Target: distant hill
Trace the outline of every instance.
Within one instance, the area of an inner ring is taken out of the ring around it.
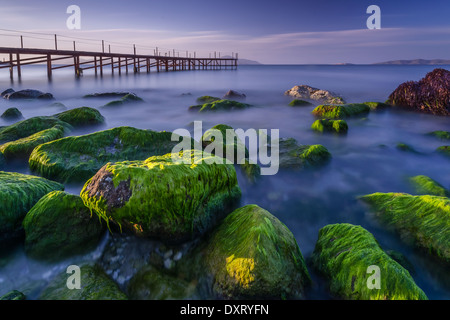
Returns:
[[[450,65],[450,60],[438,59],[427,60],[423,59],[416,59],[414,60],[398,60],[382,62],[378,63],[373,63],[376,65]]]
[[[239,58],[238,60],[238,64],[241,65],[261,65],[261,63],[257,61],[247,59],[243,59]],[[232,58],[231,56],[227,55],[226,56],[222,56],[222,58]]]

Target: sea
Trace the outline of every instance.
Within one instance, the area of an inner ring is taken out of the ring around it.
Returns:
[[[22,69],[22,78],[11,81],[7,70],[0,72],[0,90],[36,89],[53,94],[56,102],[61,102],[69,109],[84,106],[98,108],[107,121],[101,130],[121,126],[130,126],[143,129],[172,131],[182,128],[192,131],[193,121],[201,121],[204,131],[217,124],[227,124],[236,129],[278,129],[281,138],[295,138],[299,144],[321,144],[331,152],[333,158],[328,165],[316,170],[281,170],[275,175],[262,176],[255,184],[251,184],[238,172],[239,185],[242,191],[241,205],[256,204],[270,212],[286,225],[293,234],[306,261],[314,284],[305,298],[316,300],[334,298],[328,293],[326,281],[315,272],[309,261],[321,228],[329,224],[346,223],[360,225],[372,233],[384,250],[394,250],[404,255],[414,268],[412,275],[416,283],[431,300],[450,299],[450,271],[426,253],[404,243],[398,234],[382,225],[357,197],[376,192],[396,192],[415,193],[408,179],[417,175],[426,175],[450,189],[450,160],[434,151],[445,143],[425,134],[437,130],[450,131],[450,118],[397,110],[373,112],[366,116],[348,119],[349,133],[344,136],[318,134],[310,129],[315,119],[311,112],[314,107],[291,107],[287,105],[292,99],[283,93],[296,85],[306,85],[335,92],[350,103],[371,101],[384,102],[400,83],[412,80],[419,80],[435,68],[450,68],[450,66],[411,65],[243,65],[234,70],[207,70],[118,74],[104,73],[103,77],[95,76],[93,72],[85,71],[82,77],[76,79],[72,69],[55,70],[51,80],[47,79],[45,66],[27,66]],[[71,264],[99,259],[107,240],[107,235],[97,248],[88,254],[55,263],[46,263],[27,258],[21,244],[0,256],[0,296],[12,290],[29,291],[28,299],[36,299],[41,291],[56,274],[62,272]],[[222,97],[229,89],[246,94],[246,102],[253,106],[245,110],[207,113],[189,112],[188,107],[195,104],[196,97],[206,95]],[[25,118],[53,114],[63,111],[45,101],[11,101],[0,99],[0,113],[10,107],[17,107]],[[112,98],[98,99],[85,99],[82,95],[113,91],[133,92],[146,102],[137,104],[132,103],[116,108],[101,108]],[[31,174],[26,163],[9,164],[5,170]],[[411,145],[418,153],[400,151],[395,147],[399,142]],[[79,194],[83,184],[70,184],[65,187],[67,192]],[[99,129],[87,128],[73,131],[71,135],[82,135]],[[10,124],[0,119],[0,127]]]

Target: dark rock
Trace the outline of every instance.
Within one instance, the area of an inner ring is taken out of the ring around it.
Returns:
[[[26,90],[22,90],[8,93],[3,96],[4,98],[9,100],[20,99],[53,99],[53,95],[50,93],[45,93],[41,91],[32,89],[24,89]]]
[[[10,108],[6,110],[1,116],[2,119],[8,120],[10,121],[23,119],[23,115],[22,114],[17,108]]]
[[[246,95],[235,91],[233,90],[229,90],[223,97],[223,99],[238,100],[244,100],[246,99]]]

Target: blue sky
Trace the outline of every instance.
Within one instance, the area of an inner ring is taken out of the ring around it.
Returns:
[[[450,1],[446,0],[394,0],[344,0],[340,1],[318,0],[280,0],[276,1],[232,0],[223,1],[187,0],[158,1],[140,0],[117,1],[91,0],[50,1],[46,0],[18,0],[14,1],[0,1],[0,29],[33,31],[87,39],[103,39],[111,42],[112,50],[129,50],[125,44],[138,44],[138,52],[150,51],[157,45],[161,52],[176,49],[182,53],[196,51],[198,55],[207,55],[215,51],[225,54],[239,51],[240,57],[258,60],[264,63],[369,63],[395,59],[436,58],[450,59]],[[81,30],[68,30],[66,26],[66,8],[73,3],[81,8]],[[366,29],[366,21],[369,16],[366,12],[367,7],[374,4],[381,8],[381,30],[370,30]],[[0,31],[0,40],[6,45],[11,41],[17,42],[15,37],[1,35],[9,32]],[[51,38],[47,41],[24,37],[27,45],[38,41],[42,45],[51,45]],[[88,46],[90,42],[79,41],[78,47]],[[71,39],[67,38],[61,45],[71,45]]]

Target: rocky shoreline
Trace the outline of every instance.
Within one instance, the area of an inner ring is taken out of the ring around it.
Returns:
[[[203,154],[203,158],[195,158],[196,146],[205,151],[214,133],[233,128],[220,123],[206,132],[199,143],[191,142],[192,149],[175,154],[171,153],[176,143],[171,139],[172,133],[125,127],[99,130],[106,121],[101,108],[118,108],[129,103],[146,103],[132,92],[106,92],[87,95],[83,99],[108,98],[115,99],[100,108],[81,107],[46,116],[24,119],[19,109],[10,108],[1,116],[11,124],[0,128],[0,170],[7,168],[10,161],[27,163],[33,175],[0,171],[0,250],[7,250],[12,244],[23,243],[27,256],[40,261],[60,261],[66,258],[91,251],[107,236],[107,243],[96,263],[81,265],[82,290],[71,290],[66,286],[67,272],[55,277],[38,295],[41,300],[208,299],[306,299],[312,283],[309,267],[324,276],[332,296],[338,299],[365,300],[428,299],[412,277],[407,263],[400,263],[397,255],[381,248],[373,235],[360,226],[342,223],[324,226],[319,232],[315,248],[308,266],[293,233],[274,215],[256,204],[241,205],[241,189],[236,176],[239,169],[252,183],[257,184],[261,166],[249,162],[247,148],[244,156],[245,163],[235,165],[212,154]],[[377,193],[360,196],[357,200],[367,205],[367,213],[372,214],[385,226],[397,233],[407,246],[416,247],[446,266],[450,263],[450,191],[428,176],[409,177],[418,194],[390,193]],[[407,84],[422,94],[428,83],[447,88],[433,91],[436,104],[428,106],[426,98],[402,99],[401,94],[411,95],[402,85],[384,102],[368,102],[347,104],[343,98],[331,92],[303,85],[293,87],[284,94],[295,99],[286,107],[311,108],[316,120],[310,128],[319,134],[331,134],[342,140],[352,131],[345,119],[364,117],[373,112],[386,112],[399,106],[438,115],[448,115],[450,85],[447,72],[437,69],[418,84]],[[334,158],[324,145],[303,145],[291,137],[278,139],[280,170],[320,170]],[[229,90],[223,97],[202,96],[187,110],[195,112],[236,112],[257,106],[242,102],[248,98],[243,94]],[[5,99],[52,99],[54,95],[34,90],[15,91],[9,88],[0,95]],[[367,266],[376,265],[389,277],[382,280],[382,290],[370,290],[367,285]],[[427,134],[444,144],[436,151],[448,158],[450,131],[434,131]],[[79,182],[85,185],[78,196],[64,192],[65,184]],[[26,299],[27,294],[18,288],[0,298],[4,300]],[[74,128],[90,128],[94,133],[77,136],[68,136]],[[238,149],[244,143],[236,136],[230,148]],[[192,160],[189,164],[174,160],[178,158]],[[217,160],[215,164],[206,163],[205,159]]]

